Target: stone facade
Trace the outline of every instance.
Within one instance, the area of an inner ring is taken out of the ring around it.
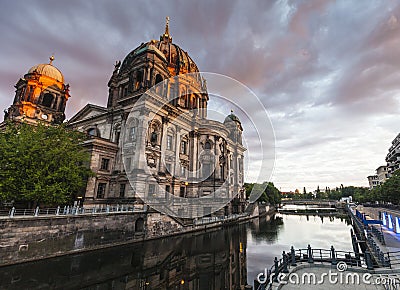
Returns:
[[[20,263],[26,261],[35,260],[101,248],[161,238],[169,236],[181,235],[185,233],[203,233],[211,229],[224,227],[241,223],[260,216],[267,217],[274,214],[274,208],[265,205],[253,204],[245,210],[250,214],[241,217],[222,220],[216,218],[214,222],[209,221],[205,223],[199,222],[187,224],[182,223],[183,219],[179,219],[151,210],[144,212],[91,213],[75,215],[68,215],[21,216],[10,218],[0,218],[0,265]]]
[[[232,113],[227,116],[224,123],[207,119],[208,96],[206,82],[201,76],[197,66],[187,53],[172,41],[167,24],[165,33],[161,36],[159,41],[153,40],[142,44],[127,55],[123,62],[117,62],[108,85],[109,91],[107,108],[88,104],[68,121],[70,127],[87,133],[92,138],[84,144],[91,153],[91,168],[97,175],[89,180],[84,198],[86,204],[101,204],[137,202],[154,198],[169,201],[179,198],[189,198],[214,197],[218,192],[218,198],[236,201],[229,204],[221,210],[221,214],[239,213],[245,209],[244,177],[243,166],[245,149],[242,144],[242,128],[240,120]],[[214,211],[211,201],[204,203],[195,215],[206,215]],[[187,206],[176,207],[172,211],[188,211]]]
[[[2,238],[0,242],[0,260],[4,263],[14,263],[32,259],[38,259],[59,254],[64,254],[79,250],[97,248],[103,244],[116,244],[126,241],[141,240],[145,237],[147,214],[117,213],[115,214],[101,214],[74,216],[66,216],[22,217],[11,219],[0,219],[0,234]]]

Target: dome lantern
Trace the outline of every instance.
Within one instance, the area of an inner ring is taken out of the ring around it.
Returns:
[[[166,19],[166,23],[165,30],[164,34],[160,36],[160,41],[164,41],[170,43],[172,43],[172,37],[170,36],[169,29],[169,21],[170,19],[167,15]]]

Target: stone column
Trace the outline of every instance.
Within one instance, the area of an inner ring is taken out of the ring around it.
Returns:
[[[166,171],[165,160],[165,153],[166,149],[168,132],[167,133],[168,128],[168,124],[167,117],[163,116],[162,117],[162,122],[160,136],[160,147],[161,155],[159,161],[159,167],[158,171],[160,172],[164,172]]]
[[[177,125],[176,127],[175,146],[175,162],[173,170],[172,168],[174,176],[180,176],[180,144],[181,134],[181,130]],[[180,191],[179,184],[178,183],[178,188],[173,190],[174,194],[175,195],[179,195],[179,189]],[[176,187],[177,186],[177,182],[173,185]]]

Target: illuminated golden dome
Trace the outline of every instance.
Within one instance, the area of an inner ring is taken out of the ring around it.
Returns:
[[[64,78],[61,72],[56,67],[52,65],[53,59],[54,61],[54,56],[50,56],[50,63],[46,64],[39,64],[34,66],[29,69],[28,74],[32,74],[35,73],[52,78],[62,83],[64,83]]]

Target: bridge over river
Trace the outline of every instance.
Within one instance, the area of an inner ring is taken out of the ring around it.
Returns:
[[[314,200],[306,199],[284,199],[280,202],[282,206],[287,205],[313,205],[323,207],[334,207],[338,206],[343,207],[344,204],[335,200],[318,200],[312,199]]]
[[[283,200],[280,207],[276,210],[281,214],[304,215],[341,215],[345,216],[347,215],[343,209],[343,204],[336,201],[326,200]]]

